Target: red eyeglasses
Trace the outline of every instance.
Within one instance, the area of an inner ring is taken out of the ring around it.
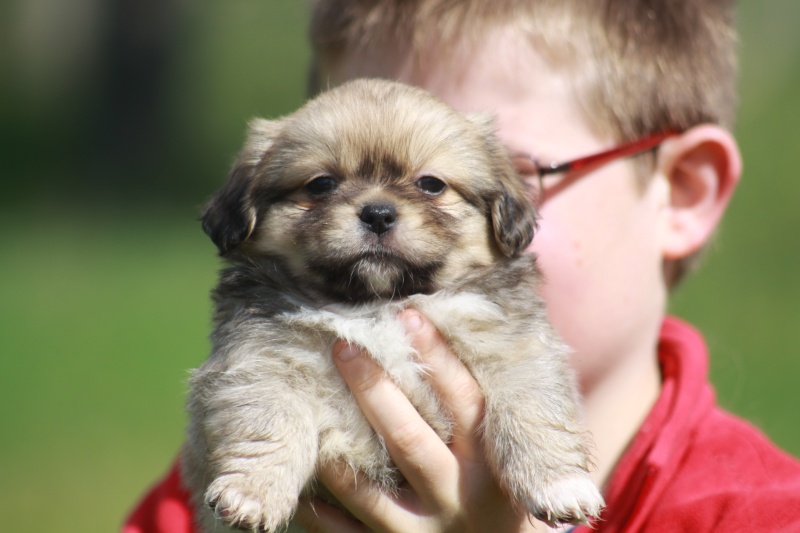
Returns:
[[[598,153],[563,162],[552,162],[544,166],[531,155],[522,153],[515,153],[510,156],[519,174],[525,178],[534,196],[534,201],[538,206],[542,203],[546,195],[547,189],[544,184],[544,177],[555,174],[581,171],[586,172],[597,169],[618,159],[634,156],[657,147],[668,138],[678,135],[678,131],[670,130],[641,138]]]

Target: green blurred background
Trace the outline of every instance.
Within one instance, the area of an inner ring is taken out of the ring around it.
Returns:
[[[186,371],[206,358],[209,323],[208,294],[218,267],[213,248],[196,223],[199,206],[223,180],[250,116],[274,117],[289,112],[303,101],[308,48],[305,42],[306,3],[299,0],[178,1],[170,0],[11,0],[0,4],[0,372],[0,530],[16,533],[32,531],[114,532],[131,505],[169,464],[182,439]],[[800,3],[795,0],[750,0],[740,2],[742,67],[740,120],[737,130],[746,163],[745,178],[715,247],[702,270],[677,293],[672,311],[693,321],[706,333],[713,352],[713,376],[723,406],[750,419],[790,452],[800,455],[800,384],[800,238],[800,187],[796,160],[800,147]]]

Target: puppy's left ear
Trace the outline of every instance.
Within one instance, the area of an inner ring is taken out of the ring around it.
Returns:
[[[247,141],[229,174],[228,180],[207,204],[201,217],[202,227],[217,247],[221,256],[225,256],[248,239],[256,227],[257,212],[252,202],[251,191],[259,166],[277,134],[279,121],[255,120],[251,121]]]
[[[506,152],[494,132],[494,120],[491,115],[484,113],[470,113],[465,116],[481,133],[491,156],[493,177],[498,180],[499,186],[490,203],[492,227],[496,243],[503,254],[508,257],[514,256],[525,250],[531,242],[537,226],[537,214],[530,195],[507,156]]]
[[[495,240],[500,250],[505,256],[510,257],[517,255],[526,249],[532,241],[536,226],[536,212],[531,200],[523,187],[519,184],[510,183],[508,179],[503,179],[501,183],[500,192],[493,201],[491,207],[491,216]],[[512,167],[510,179],[519,181]]]

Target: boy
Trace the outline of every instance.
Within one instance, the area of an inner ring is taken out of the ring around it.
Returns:
[[[800,463],[775,448],[756,430],[717,409],[706,374],[707,358],[701,337],[689,326],[665,315],[667,296],[713,233],[739,180],[741,165],[737,144],[730,133],[735,105],[735,43],[732,0],[482,0],[454,2],[446,0],[318,0],[311,29],[315,48],[314,91],[356,77],[387,77],[424,87],[458,110],[493,112],[500,138],[514,155],[535,153],[540,164],[519,157],[521,175],[539,190],[540,227],[532,246],[547,281],[542,290],[554,326],[574,350],[572,361],[580,379],[587,422],[596,444],[594,477],[608,504],[594,527],[599,531],[800,531]],[[345,469],[333,466],[320,472],[321,481],[360,522],[321,502],[303,502],[295,520],[309,531],[503,531],[546,530],[509,505],[483,462],[479,436],[482,407],[481,391],[423,316],[407,311],[403,317],[422,358],[431,368],[430,381],[454,416],[456,434],[449,446],[438,439],[398,391],[357,347],[335,345],[334,359],[372,425],[381,434],[410,488],[393,497],[380,494]],[[145,499],[129,521],[126,532],[191,532],[185,496],[175,471]],[[577,159],[565,172],[548,174],[546,162]],[[609,157],[583,158],[617,146],[623,148]]]

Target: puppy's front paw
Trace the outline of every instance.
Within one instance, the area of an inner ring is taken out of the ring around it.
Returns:
[[[259,477],[236,473],[222,475],[213,481],[206,492],[205,501],[214,511],[217,517],[227,525],[238,529],[260,531],[271,533],[282,529],[290,521],[298,502],[296,491],[282,489]]]
[[[588,522],[589,517],[598,517],[601,509],[605,505],[602,497],[597,488],[587,475],[574,474],[559,479],[532,494],[528,503],[528,510],[539,520],[545,522],[552,527],[564,523],[578,524]]]

